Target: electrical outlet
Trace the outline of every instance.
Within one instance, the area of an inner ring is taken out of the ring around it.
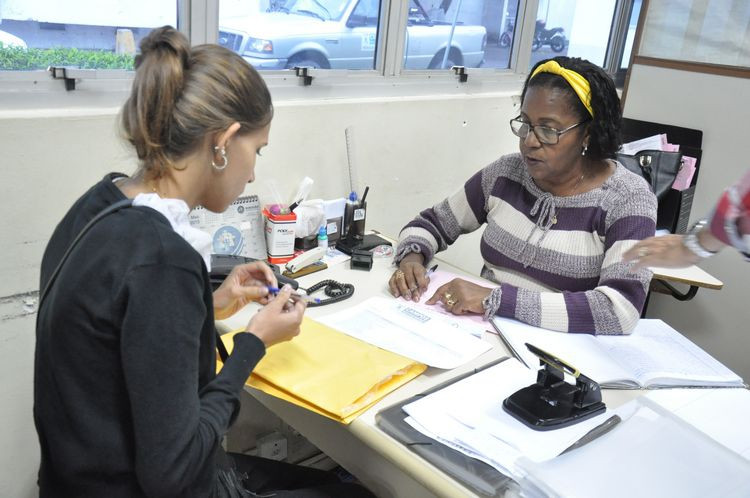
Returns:
[[[258,456],[280,461],[286,459],[287,455],[287,439],[278,432],[273,432],[257,439],[256,446]]]

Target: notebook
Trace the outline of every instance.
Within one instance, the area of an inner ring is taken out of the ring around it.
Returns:
[[[546,330],[509,319],[496,317],[491,321],[513,354],[521,359],[529,368],[538,369],[539,359],[525,347],[526,342],[554,355],[570,364],[605,388],[637,389],[642,388],[649,389],[671,387],[744,387],[743,379],[664,322],[657,319],[641,319],[631,335],[612,336],[564,333]]]

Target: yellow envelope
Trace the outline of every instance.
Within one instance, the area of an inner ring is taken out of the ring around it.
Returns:
[[[419,375],[426,369],[425,365],[375,346],[337,331],[308,318],[304,318],[300,335],[291,341],[278,344],[268,349],[265,356],[259,363],[248,380],[247,385],[335,420],[347,424],[387,394]],[[233,343],[232,336],[238,331],[223,335],[222,339],[230,352]]]

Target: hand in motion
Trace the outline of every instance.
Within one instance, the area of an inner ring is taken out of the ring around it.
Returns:
[[[422,295],[427,289],[429,279],[426,275],[426,270],[423,263],[423,256],[418,253],[410,253],[402,259],[399,265],[399,269],[394,272],[388,283],[391,294],[395,297],[402,297],[407,300],[419,301]]]
[[[301,299],[292,300],[292,288],[286,284],[277,295],[253,317],[248,324],[247,331],[259,337],[267,348],[280,342],[291,340],[300,333],[300,327],[307,304]]]
[[[484,314],[484,309],[482,303],[485,297],[489,295],[492,289],[458,278],[456,278],[438,288],[434,295],[425,304],[434,304],[440,301],[446,310],[454,314],[459,315],[470,313]]]
[[[277,287],[277,281],[270,267],[262,262],[258,261],[234,267],[222,284],[213,294],[213,298],[215,319],[220,320],[230,317],[250,302],[255,301],[266,305],[269,301],[267,285]]]
[[[700,258],[686,247],[683,243],[683,235],[663,235],[665,236],[652,237],[642,240],[624,253],[623,258],[625,262],[635,262],[630,271],[636,271],[646,267],[654,266],[675,268],[689,266],[698,262]]]

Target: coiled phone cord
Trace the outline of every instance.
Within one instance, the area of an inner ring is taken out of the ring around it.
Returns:
[[[305,290],[308,296],[322,288],[328,299],[320,299],[319,302],[309,302],[307,307],[317,307],[342,301],[351,297],[354,292],[354,287],[352,284],[342,283],[332,280],[323,280],[305,289],[300,287],[300,289]]]

